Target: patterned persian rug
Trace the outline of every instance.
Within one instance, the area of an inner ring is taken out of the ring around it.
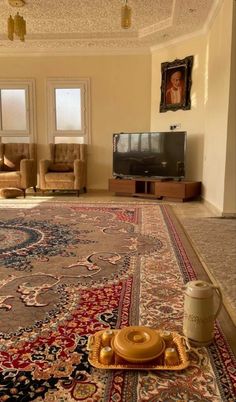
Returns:
[[[0,401],[40,401],[61,402],[78,401],[145,402],[195,401],[203,402],[236,401],[236,362],[218,322],[215,327],[215,342],[207,348],[195,348],[190,352],[190,366],[181,372],[167,371],[106,371],[95,369],[88,363],[87,338],[99,330],[107,328],[119,328],[129,325],[144,325],[182,332],[183,310],[183,291],[185,282],[196,279],[195,265],[199,262],[180,234],[178,225],[169,206],[152,203],[137,203],[117,204],[45,203],[30,209],[0,209]]]

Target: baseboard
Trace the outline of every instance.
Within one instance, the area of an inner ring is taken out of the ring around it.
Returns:
[[[223,218],[234,219],[236,218],[236,213],[232,212],[225,212],[221,211],[216,207],[208,201],[203,198],[202,197],[202,201],[205,205],[214,215],[219,216]]]
[[[211,203],[202,197],[202,201],[203,203],[211,212],[212,213],[217,216],[222,216],[222,211],[221,211],[215,206]]]
[[[224,213],[223,211],[222,216],[223,218],[234,219],[236,219],[236,213]]]
[[[90,188],[86,190],[88,191],[86,192],[91,193],[99,193],[97,194],[101,193],[104,193],[109,194],[109,193],[108,189],[100,189],[96,188],[96,189],[94,188]]]

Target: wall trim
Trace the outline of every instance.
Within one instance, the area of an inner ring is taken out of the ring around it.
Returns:
[[[222,213],[224,213],[215,206],[215,205],[208,201],[203,197],[202,196],[202,201],[203,203],[211,212],[212,213],[217,216],[222,216]]]
[[[0,50],[0,57],[37,57],[60,56],[64,57],[67,56],[75,56],[73,57],[82,56],[106,56],[139,55],[151,55],[151,50],[147,47],[141,47],[139,48],[132,48],[114,49],[110,48],[86,49],[78,49],[74,48],[70,49],[58,49],[53,50],[49,49],[45,50],[31,49],[4,49]]]
[[[223,218],[234,219],[236,219],[236,213],[224,213],[223,211],[222,216]]]

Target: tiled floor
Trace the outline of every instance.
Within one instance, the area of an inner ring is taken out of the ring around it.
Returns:
[[[95,191],[90,191],[77,197],[74,193],[69,194],[67,193],[55,193],[49,192],[42,195],[39,191],[35,194],[30,192],[27,195],[25,199],[21,197],[14,199],[0,199],[0,207],[29,207],[32,205],[36,205],[48,201],[55,201],[98,202],[123,202],[127,203],[138,202],[147,202],[167,203],[173,206],[175,212],[177,216],[181,219],[181,217],[205,217],[216,216],[202,201],[181,202],[163,201],[152,199],[138,197],[134,197],[116,196],[111,193],[107,191],[97,191],[93,190]]]

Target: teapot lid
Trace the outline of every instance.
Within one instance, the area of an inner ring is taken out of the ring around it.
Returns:
[[[186,291],[185,293],[189,296],[197,298],[207,298],[212,296],[212,286],[211,284],[204,281],[198,280],[194,280],[196,281],[191,281],[186,284]]]

